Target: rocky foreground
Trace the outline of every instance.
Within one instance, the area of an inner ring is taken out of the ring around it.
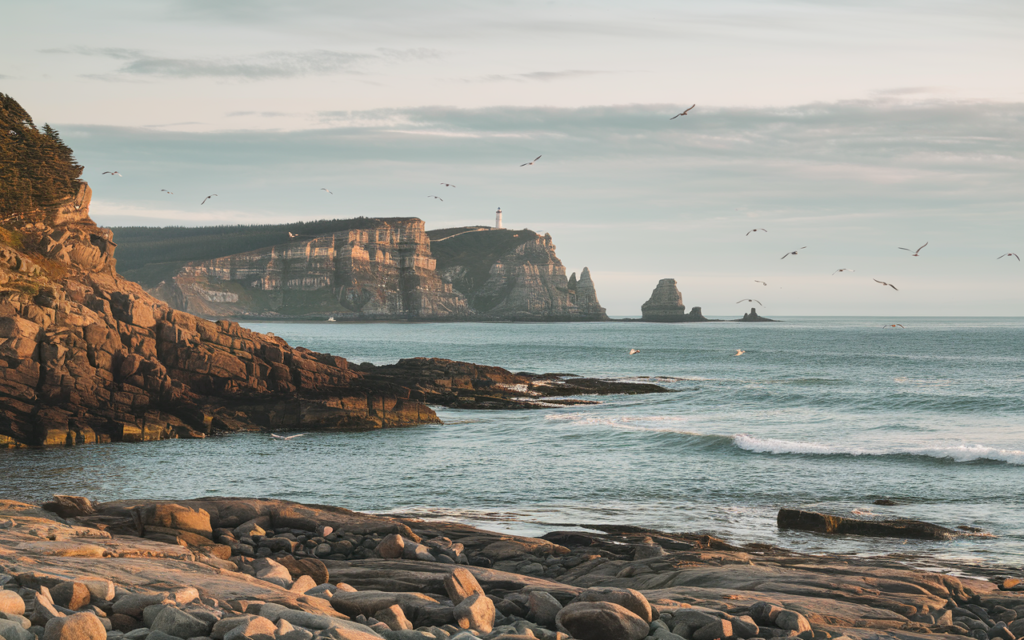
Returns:
[[[892,561],[807,556],[759,545],[737,548],[715,538],[604,527],[605,533],[552,532],[539,539],[504,535],[459,524],[367,515],[343,509],[270,500],[217,498],[174,502],[124,501],[92,505],[86,498],[59,497],[42,507],[0,500],[0,635],[7,640],[183,640],[444,639],[717,640],[797,637],[802,640],[963,637],[1010,640],[1024,634],[1024,592],[1013,590],[1013,579],[1001,584],[913,570]]]

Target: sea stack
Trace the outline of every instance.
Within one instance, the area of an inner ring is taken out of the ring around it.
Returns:
[[[689,322],[706,320],[701,313],[700,307],[695,307],[688,315],[675,279],[666,278],[659,281],[648,301],[641,306],[643,321],[654,322]]]
[[[758,315],[756,309],[752,307],[749,313],[745,313],[743,317],[737,321],[746,322],[773,322],[775,321]]]

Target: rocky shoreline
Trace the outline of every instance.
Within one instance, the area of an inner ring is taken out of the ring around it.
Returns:
[[[765,545],[734,546],[711,536],[663,533],[631,527],[605,526],[599,531],[552,531],[538,539],[500,534],[456,523],[370,515],[339,508],[273,500],[221,498],[175,501],[123,501],[94,504],[83,498],[59,496],[42,507],[0,500],[0,635],[7,640],[242,640],[293,640],[444,639],[717,640],[797,637],[801,640],[962,638],[1014,640],[1024,633],[1024,593],[1015,579],[986,580],[919,571],[893,559],[798,554]]]

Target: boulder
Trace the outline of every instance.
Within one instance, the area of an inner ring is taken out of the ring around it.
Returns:
[[[313,580],[315,585],[327,583],[329,578],[329,574],[326,566],[321,560],[314,558],[296,558],[292,556],[284,556],[276,560],[276,562],[287,569],[293,580],[297,580],[301,576],[307,576]]]
[[[186,639],[201,636],[206,636],[210,630],[210,626],[207,622],[198,619],[172,606],[166,606],[157,616],[150,627],[151,631],[162,631],[171,635]]]
[[[270,559],[262,559],[267,563],[264,568],[257,570],[256,578],[281,586],[285,588],[289,588],[293,582],[290,572],[282,565]]]
[[[594,587],[583,591],[575,600],[581,602],[611,602],[619,605],[629,610],[648,623],[652,622],[652,609],[646,598],[638,591],[631,589],[608,587]]]
[[[90,593],[91,601],[113,601],[115,598],[115,587],[113,581],[102,579],[84,579],[79,581],[86,586]]]
[[[694,631],[692,635],[692,640],[718,640],[734,636],[731,621],[723,619],[716,619],[715,621]]]
[[[411,560],[417,560],[431,562],[435,561],[434,557],[430,552],[429,548],[422,544],[415,543],[411,544],[405,544],[403,551],[403,558]]]
[[[222,640],[227,633],[236,627],[246,623],[256,616],[248,614],[245,615],[226,617],[215,623],[210,633],[210,637],[214,640]]]
[[[276,628],[275,624],[263,617],[256,616],[242,623],[235,626],[223,636],[223,640],[273,640],[275,636]]]
[[[146,594],[127,593],[117,598],[114,602],[112,609],[113,613],[126,615],[136,618],[141,618],[144,608],[154,604],[175,604],[174,600],[170,598],[170,594],[166,592],[158,592]]]
[[[537,590],[530,593],[528,599],[529,614],[536,623],[542,626],[550,628],[555,625],[557,614],[561,611],[562,607],[561,603],[553,596],[549,592]]]
[[[317,584],[309,575],[300,575],[293,583],[288,590],[298,593],[304,594],[317,586]]]
[[[143,532],[146,525],[180,530],[199,535],[212,540],[212,527],[209,513],[202,509],[196,509],[172,503],[155,503],[135,508],[131,511],[133,519]]]
[[[378,611],[372,616],[377,620],[387,625],[389,629],[397,631],[400,630],[409,630],[413,629],[413,625],[404,614],[401,608],[397,605],[393,605],[389,607]]]
[[[455,607],[454,614],[457,625],[462,628],[475,630],[485,634],[491,632],[494,624],[496,612],[494,604],[489,598],[482,594],[475,594],[466,598]]]
[[[381,558],[395,559],[403,557],[406,543],[403,537],[399,534],[389,534],[376,546],[375,551]]]
[[[53,618],[46,623],[42,640],[106,640],[106,630],[99,618],[95,614],[82,612],[63,618]]]
[[[483,595],[484,591],[472,573],[466,569],[461,567],[457,567],[449,574],[444,577],[444,586],[447,593],[453,604],[457,605],[469,596],[478,594]]]
[[[97,512],[88,498],[76,496],[58,495],[54,495],[52,500],[44,503],[40,506],[44,509],[64,518],[79,517],[93,515]]]
[[[49,589],[54,604],[73,610],[77,610],[91,603],[91,594],[88,586],[80,582],[63,582]]]
[[[345,592],[338,590],[331,599],[331,603],[335,610],[351,617],[362,615],[370,617],[377,611],[384,609],[396,604],[400,606],[408,617],[414,618],[417,610],[427,605],[435,605],[440,604],[435,599],[420,593],[372,591]]]
[[[26,610],[24,599],[14,591],[4,590],[0,590],[0,614],[24,615]]]
[[[12,620],[4,619],[0,616],[0,637],[4,640],[37,640],[33,633],[24,628],[19,622]]]
[[[568,605],[559,612],[556,618],[556,629],[579,640],[642,640],[648,636],[649,625],[632,612],[617,604],[606,602],[576,602]]]
[[[811,626],[805,617],[800,613],[793,611],[783,609],[777,616],[775,620],[775,625],[782,629],[795,631],[799,633],[812,630]]]
[[[65,617],[65,614],[57,610],[50,598],[42,593],[37,593],[34,599],[32,609],[32,614],[30,618],[33,625],[44,626],[52,619]]]

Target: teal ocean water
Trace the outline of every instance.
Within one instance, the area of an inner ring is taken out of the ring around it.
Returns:
[[[670,394],[600,397],[600,404],[515,412],[437,410],[446,425],[352,434],[311,434],[285,443],[251,433],[212,439],[54,449],[0,451],[0,495],[36,501],[61,491],[106,500],[127,497],[270,496],[365,510],[455,519],[526,534],[590,523],[623,523],[670,531],[707,532],[738,542],[764,542],[810,552],[901,553],[1024,565],[1024,319],[920,318],[905,320],[906,329],[883,328],[884,318],[787,318],[782,323],[661,325],[642,323],[554,324],[379,324],[249,323],[251,329],[278,334],[291,344],[343,356],[354,362],[390,363],[404,357],[433,356],[502,366],[515,371],[554,372],[657,382],[675,391]],[[783,506],[922,519],[952,527],[968,524],[995,535],[934,543],[778,532],[774,516]],[[873,505],[880,497],[897,501],[897,507]]]

